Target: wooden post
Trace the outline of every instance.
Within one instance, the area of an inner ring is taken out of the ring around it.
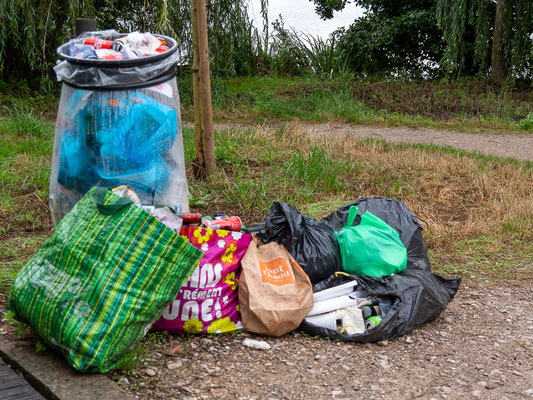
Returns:
[[[204,179],[206,167],[205,163],[203,137],[202,120],[202,108],[200,98],[200,62],[198,44],[198,27],[197,0],[192,0],[191,13],[192,11],[191,19],[193,42],[193,64],[192,69],[193,83],[194,116],[195,136],[195,143],[196,157],[193,163],[193,174],[196,179]]]
[[[96,24],[96,19],[92,18],[93,19],[85,19],[77,18],[75,24],[75,32],[76,36],[78,36],[85,32],[93,31],[97,31]]]
[[[216,164],[214,148],[214,133],[210,77],[208,39],[207,32],[207,20],[205,0],[192,0],[196,1],[197,9],[197,20],[198,48],[200,64],[199,68],[200,84],[201,113],[203,129],[203,140],[204,154],[206,177],[213,176],[216,168]]]

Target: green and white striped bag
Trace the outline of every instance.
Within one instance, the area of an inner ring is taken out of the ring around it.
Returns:
[[[61,352],[75,369],[82,371],[105,372],[117,365],[122,354],[145,335],[152,323],[160,317],[162,311],[176,296],[180,288],[199,263],[202,253],[166,226],[135,205],[103,188],[94,188],[85,195],[57,227],[54,233],[17,276],[9,300],[9,308],[15,312],[18,319],[30,325],[44,341]]]

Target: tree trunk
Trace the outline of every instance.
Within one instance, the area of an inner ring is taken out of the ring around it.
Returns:
[[[197,0],[198,45],[200,64],[199,72],[200,78],[200,93],[202,109],[203,137],[204,157],[207,177],[211,176],[215,173],[216,165],[214,146],[214,131],[211,92],[210,72],[209,63],[209,54],[207,30],[207,21],[205,0]]]
[[[503,84],[507,75],[507,71],[504,48],[503,37],[503,33],[507,23],[509,23],[506,18],[509,14],[506,9],[511,5],[507,4],[512,0],[497,0],[495,21],[494,26],[491,60],[491,78],[493,82],[499,85]],[[507,30],[511,27],[507,26]]]
[[[191,19],[193,42],[193,60],[192,73],[193,77],[192,81],[193,87],[194,113],[195,139],[195,149],[196,157],[193,163],[193,174],[196,179],[204,179],[206,167],[205,163],[203,137],[202,120],[202,113],[200,97],[200,61],[198,45],[198,15],[197,0],[192,0],[191,15]]]

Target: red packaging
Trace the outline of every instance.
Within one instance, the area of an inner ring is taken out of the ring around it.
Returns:
[[[94,38],[89,37],[85,39],[83,44],[93,46],[94,49],[111,49],[112,45],[113,45],[113,41]]]
[[[182,216],[183,222],[185,224],[193,224],[200,223],[201,221],[201,214],[199,213],[184,213],[180,216]]]
[[[121,53],[117,52],[116,53],[110,54],[104,56],[104,59],[109,60],[121,60],[123,59],[123,55]]]
[[[162,53],[168,50],[170,48],[166,47],[168,46],[162,45],[155,49],[156,52],[161,53]]]
[[[203,220],[204,225],[208,228],[213,229],[220,229],[233,231],[240,232],[242,225],[242,223],[239,217],[235,216],[223,218],[211,221],[207,220]]]

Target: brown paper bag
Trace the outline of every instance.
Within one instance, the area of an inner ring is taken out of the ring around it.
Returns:
[[[281,336],[297,328],[313,305],[313,296],[312,285],[308,277],[287,250],[281,245],[274,242],[262,244],[255,235],[241,261],[242,271],[239,286],[239,299],[243,328],[248,331],[267,336]]]

